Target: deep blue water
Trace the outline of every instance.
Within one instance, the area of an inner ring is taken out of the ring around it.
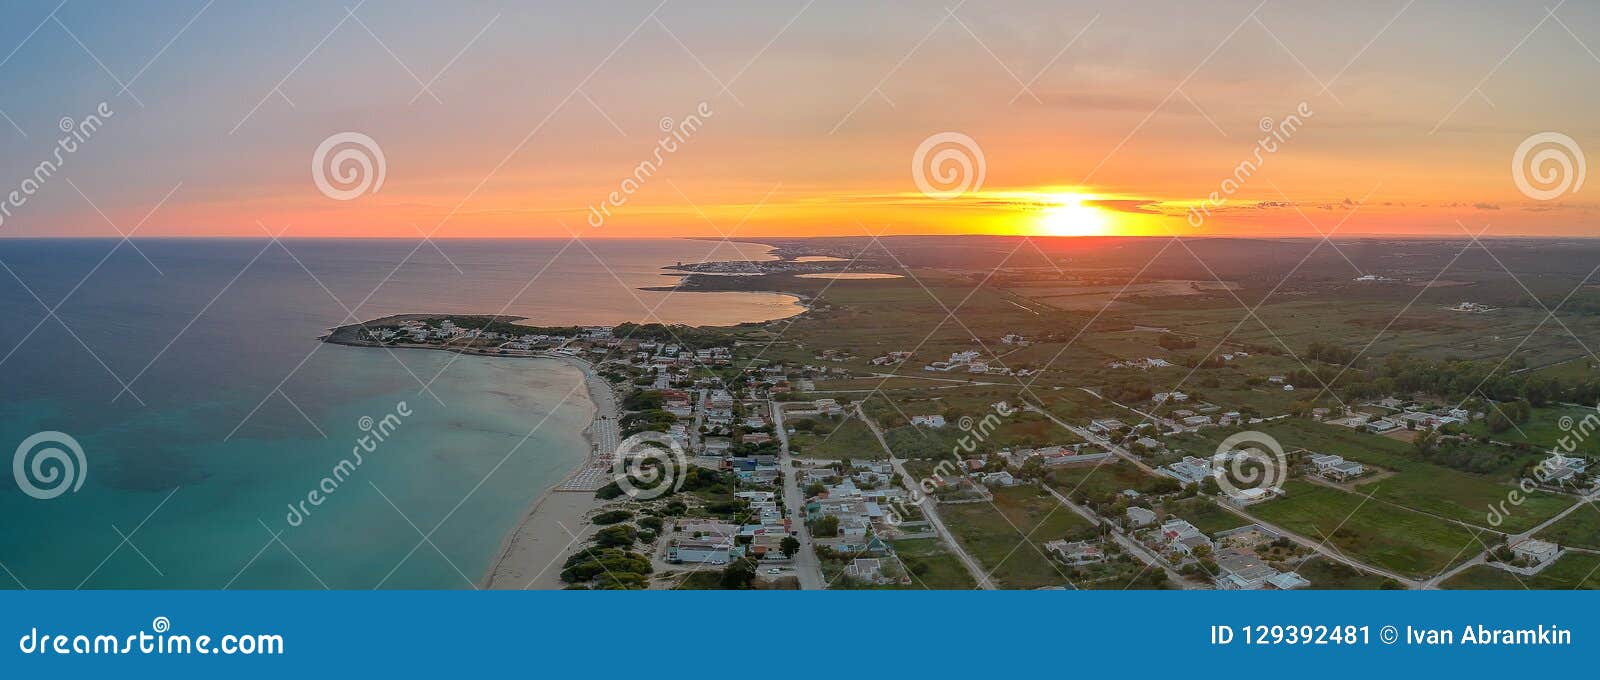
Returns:
[[[785,316],[794,310],[788,297],[760,294],[645,293],[636,288],[668,281],[658,267],[675,262],[760,257],[762,248],[691,241],[440,241],[439,249],[409,241],[138,240],[0,240],[0,452],[7,456],[28,436],[45,429],[68,433],[84,447],[87,473],[81,490],[44,501],[25,494],[12,478],[0,476],[0,587],[57,588],[280,588],[463,587],[480,577],[504,535],[534,498],[581,459],[590,406],[577,371],[551,361],[474,358],[418,350],[394,352],[323,345],[315,338],[346,320],[348,307],[362,320],[400,312],[501,312],[531,316],[530,323],[567,324],[654,320],[693,323],[728,323]],[[413,414],[297,528],[286,523],[287,504],[303,498],[355,444],[362,416],[380,419],[403,401]],[[434,545],[415,547],[429,531]]]

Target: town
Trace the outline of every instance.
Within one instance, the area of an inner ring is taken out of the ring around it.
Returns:
[[[1577,402],[1592,399],[1593,381],[1518,375],[1461,398],[1450,386],[1486,370],[1474,362],[1381,358],[1359,363],[1349,348],[1319,339],[1295,349],[1255,340],[1212,343],[1165,323],[1091,332],[1096,352],[1060,354],[1072,342],[1037,319],[1031,299],[1005,293],[1020,323],[991,324],[989,334],[962,329],[928,344],[896,331],[892,318],[844,333],[831,328],[905,299],[852,295],[843,284],[811,299],[801,318],[718,329],[634,323],[611,327],[531,327],[503,317],[395,317],[341,330],[358,344],[432,347],[492,356],[561,356],[591,364],[617,393],[620,410],[608,442],[644,431],[664,434],[683,458],[657,463],[683,486],[659,498],[632,498],[614,480],[610,447],[597,445],[589,462],[560,488],[599,497],[585,534],[561,564],[562,580],[573,588],[1293,589],[1312,588],[1416,589],[1562,583],[1600,566],[1600,514],[1593,511],[1596,411]],[[904,282],[850,284],[908,296]],[[1580,359],[1561,369],[1587,377],[1596,366]],[[1240,435],[1272,446],[1233,447]]]

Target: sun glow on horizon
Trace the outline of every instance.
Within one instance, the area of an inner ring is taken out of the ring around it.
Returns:
[[[1046,235],[1057,236],[1094,236],[1105,235],[1113,231],[1112,219],[1106,210],[1084,203],[1092,198],[1082,194],[1065,193],[1051,195],[1048,200],[1050,205],[1044,208],[1036,226]]]

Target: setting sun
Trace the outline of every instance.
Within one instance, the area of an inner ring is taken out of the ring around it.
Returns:
[[[1052,197],[1052,204],[1043,210],[1038,226],[1045,234],[1055,236],[1093,236],[1106,234],[1110,225],[1110,219],[1106,212],[1096,207],[1084,204],[1086,197],[1078,194],[1060,194]]]

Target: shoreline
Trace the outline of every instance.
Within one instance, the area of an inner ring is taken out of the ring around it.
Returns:
[[[502,355],[499,350],[410,343],[378,343],[351,338],[337,333],[342,327],[321,338],[323,342],[354,347],[433,350],[493,358],[538,359],[552,360],[579,370],[585,382],[592,416],[582,435],[589,448],[588,453],[557,482],[547,487],[533,500],[513,527],[504,536],[488,567],[475,584],[476,589],[517,589],[560,590],[567,585],[559,579],[560,563],[573,547],[595,529],[587,519],[609,503],[596,497],[594,489],[561,489],[580,473],[607,460],[610,454],[601,450],[599,429],[606,418],[615,429],[618,417],[614,390],[598,372],[593,363],[575,356],[541,351],[514,351]],[[409,317],[424,317],[429,315],[401,315],[383,320]]]
[[[583,373],[590,402],[593,408],[590,423],[582,433],[590,448],[589,454],[560,481],[548,487],[537,497],[514,527],[506,534],[497,553],[476,586],[480,589],[524,589],[553,590],[565,588],[558,565],[575,545],[589,534],[593,528],[586,519],[608,503],[595,496],[594,490],[571,490],[561,489],[576,475],[609,457],[601,448],[597,430],[605,418],[615,427],[617,412],[614,391],[590,362],[576,357],[561,355],[543,355],[579,369]]]

